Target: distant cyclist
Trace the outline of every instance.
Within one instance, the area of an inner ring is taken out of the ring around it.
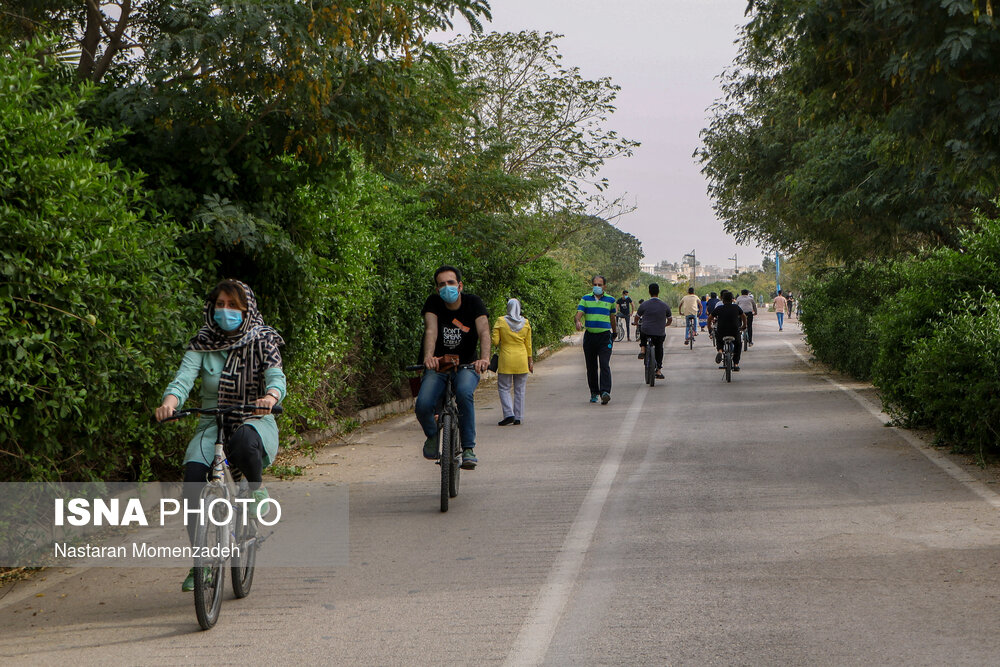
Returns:
[[[435,292],[426,299],[422,310],[425,326],[423,350],[425,368],[415,406],[415,413],[425,435],[423,454],[425,458],[435,460],[439,458],[435,409],[449,379],[449,373],[439,371],[441,359],[444,355],[457,355],[459,365],[474,364],[475,369],[465,368],[457,370],[455,378],[455,396],[459,414],[459,429],[463,449],[461,469],[474,469],[478,461],[475,453],[476,435],[474,404],[474,393],[480,379],[480,374],[488,368],[491,351],[491,330],[487,311],[481,299],[476,295],[465,293],[460,271],[453,266],[443,265],[434,274]],[[478,359],[476,353],[477,343],[479,347]]]
[[[723,304],[717,307],[710,316],[710,322],[714,325],[717,355],[715,360],[717,364],[721,362],[723,357],[723,338],[731,336],[738,341],[741,331],[746,325],[746,317],[742,309],[734,303],[732,292],[725,290],[722,294]],[[733,361],[733,370],[738,372],[741,356],[742,346],[734,342]]]
[[[740,296],[736,298],[735,302],[742,310],[746,317],[746,327],[749,347],[753,345],[753,335],[752,324],[754,317],[757,313],[757,307],[754,299],[747,289],[743,289]]]
[[[672,314],[669,305],[658,298],[659,288],[658,283],[651,283],[648,288],[651,297],[639,306],[637,313],[641,318],[642,322],[639,334],[641,350],[638,358],[643,359],[645,354],[649,353],[648,345],[653,345],[656,363],[656,379],[665,379],[662,373],[663,353],[663,345],[666,335],[666,327],[672,323]]]
[[[632,311],[633,302],[629,295],[628,290],[623,290],[622,295],[617,301],[618,310],[617,317],[619,319],[624,319],[624,321],[626,332],[626,340],[631,342],[630,333],[630,319]]]
[[[705,331],[707,324],[708,313],[707,306],[707,295],[703,295],[701,298],[701,310],[698,321],[700,330]]]
[[[689,329],[697,336],[697,319],[701,311],[702,305],[701,301],[695,293],[694,287],[690,287],[687,294],[680,300],[679,307],[679,313],[685,317],[685,345],[689,342],[687,333]]]

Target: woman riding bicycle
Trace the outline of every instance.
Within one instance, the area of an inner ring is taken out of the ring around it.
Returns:
[[[248,481],[256,504],[268,497],[266,489],[261,487],[263,469],[274,460],[278,449],[278,430],[273,416],[266,413],[285,397],[286,383],[279,347],[285,343],[276,330],[265,325],[259,312],[254,294],[248,286],[238,280],[223,280],[211,291],[204,308],[204,325],[190,341],[174,380],[169,384],[155,415],[158,422],[171,416],[186,400],[197,378],[201,378],[201,408],[252,404],[261,408],[254,413],[262,417],[245,421],[236,413],[225,418],[224,431],[226,437],[226,454],[231,466],[239,469]],[[217,433],[214,417],[202,417],[186,451],[184,465],[185,497],[190,505],[197,504],[199,489],[196,483],[205,483],[211,470]],[[193,590],[193,568],[182,585],[183,592]],[[195,527],[193,522],[187,527],[192,541]]]

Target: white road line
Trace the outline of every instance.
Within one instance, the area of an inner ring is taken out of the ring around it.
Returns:
[[[571,594],[596,530],[603,510],[648,392],[644,387],[639,389],[620,427],[615,443],[608,451],[566,537],[546,580],[504,664],[514,666],[542,664]]]
[[[971,491],[996,509],[1000,509],[1000,495],[980,481],[972,476],[935,448],[929,445],[912,433],[903,428],[891,427],[896,434],[944,471]],[[885,414],[880,407],[873,404],[861,394],[830,377],[824,375],[823,379],[849,395],[877,419],[884,424],[888,423]],[[790,342],[786,340],[785,344],[807,365],[812,366],[812,362],[804,355]]]

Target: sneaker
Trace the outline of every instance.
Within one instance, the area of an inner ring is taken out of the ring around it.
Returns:
[[[273,503],[264,504],[264,501],[270,498],[268,490],[262,486],[253,491],[253,503],[249,505],[249,511],[251,515],[260,518],[267,518],[271,512]],[[262,506],[262,510],[257,509]]]
[[[601,401],[602,405],[606,405],[611,399],[609,392],[603,392],[601,395]]]
[[[475,469],[478,461],[473,448],[464,448],[462,452],[462,461],[460,466],[462,469],[469,470]]]
[[[502,420],[498,422],[498,426],[503,426],[508,425],[514,422],[515,418],[513,416],[510,416],[506,417]]]
[[[192,592],[194,589],[194,582],[195,568],[192,567],[182,584],[182,592]],[[211,585],[211,568],[207,567],[204,567],[204,579],[206,584]]]
[[[733,371],[736,372],[740,371],[740,367],[738,366],[733,366]]]
[[[722,352],[718,352],[715,359],[715,363],[717,363],[718,364],[722,362],[723,354]]]
[[[655,378],[658,379],[665,379],[665,377],[662,373],[661,371],[657,370],[655,374]]]
[[[438,449],[437,435],[426,438],[423,448],[423,457],[429,460],[438,460],[440,456]]]
[[[597,403],[600,397],[596,394],[592,394],[590,400],[591,403]]]
[[[639,354],[638,352],[637,358],[641,360],[644,359],[645,355],[645,353],[644,352],[640,352]]]
[[[514,425],[521,425],[521,420],[516,419],[511,423]]]
[[[751,341],[747,344],[749,344],[749,346],[753,346],[755,344]]]

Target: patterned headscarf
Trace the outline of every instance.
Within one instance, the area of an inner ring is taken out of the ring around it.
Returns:
[[[218,403],[220,407],[251,404],[264,395],[266,390],[264,372],[268,368],[282,368],[282,360],[278,347],[285,343],[276,330],[265,325],[257,306],[256,298],[250,287],[239,281],[233,281],[242,289],[247,303],[247,311],[239,328],[233,332],[226,333],[214,322],[215,300],[207,300],[204,310],[205,324],[191,340],[186,349],[200,351],[229,351],[219,382]],[[242,420],[235,415],[225,423],[228,436]]]

